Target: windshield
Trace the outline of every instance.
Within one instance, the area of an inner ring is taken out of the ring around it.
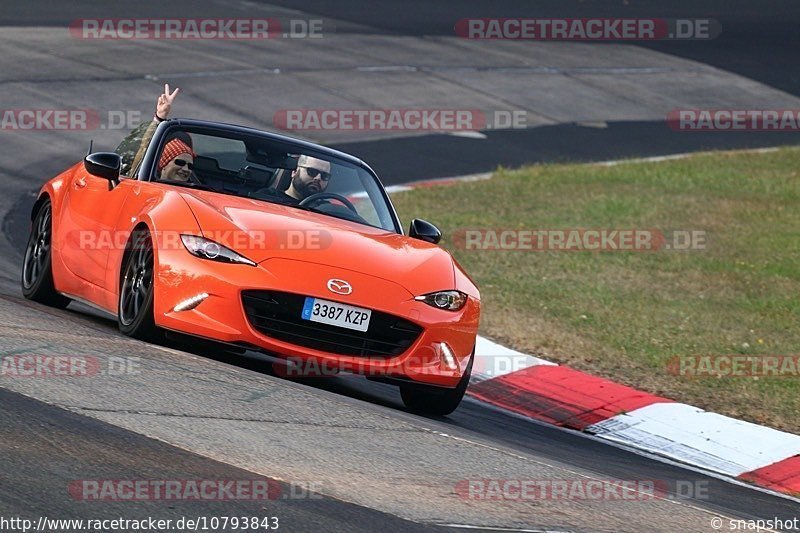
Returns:
[[[206,128],[199,132],[186,129],[170,130],[162,144],[151,181],[211,191],[295,207],[396,232],[396,228],[391,208],[379,182],[369,171],[348,161],[289,142],[251,134],[230,132],[210,133]]]

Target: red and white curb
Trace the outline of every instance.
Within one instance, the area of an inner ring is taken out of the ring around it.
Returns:
[[[800,497],[800,436],[728,417],[647,393],[504,347],[479,336],[471,382],[466,394],[485,403],[532,419],[591,434],[603,439],[795,497]],[[429,180],[387,187],[389,194],[418,188],[487,179],[491,172],[461,177]],[[695,154],[677,155],[598,163],[603,165],[685,158]],[[754,150],[758,152],[776,150],[769,148]]]
[[[800,498],[800,436],[724,416],[644,392],[511,350],[479,337],[474,367],[478,370],[467,391],[468,395],[499,408],[533,419],[594,435],[599,438],[644,451]]]

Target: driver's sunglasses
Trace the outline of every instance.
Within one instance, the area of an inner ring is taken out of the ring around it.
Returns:
[[[305,168],[308,174],[312,178],[316,178],[318,175],[322,181],[328,181],[331,176],[329,172],[319,170],[319,169],[313,167],[301,166],[303,168]]]
[[[194,166],[193,163],[189,163],[188,161],[181,159],[174,159],[174,161],[173,161],[178,167],[182,167],[187,166],[189,170],[193,170]]]

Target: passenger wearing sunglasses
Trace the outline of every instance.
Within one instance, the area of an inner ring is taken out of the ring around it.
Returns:
[[[330,172],[331,168],[330,162],[305,155],[299,155],[297,169],[293,171],[291,184],[283,194],[298,202],[314,194],[324,192],[328,185],[331,176]]]
[[[194,153],[186,143],[179,139],[171,139],[165,146],[159,159],[158,168],[160,179],[174,181],[193,181]]]

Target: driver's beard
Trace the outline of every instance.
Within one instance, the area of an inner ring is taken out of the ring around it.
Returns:
[[[303,198],[305,198],[313,194],[321,192],[321,189],[314,190],[310,186],[314,181],[305,182],[300,178],[296,176],[293,180],[293,186]]]

